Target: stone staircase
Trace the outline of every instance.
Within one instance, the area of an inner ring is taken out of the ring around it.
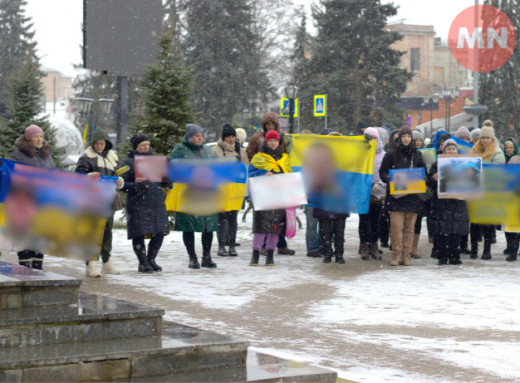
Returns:
[[[0,261],[0,382],[87,382],[98,381],[149,382],[335,382],[337,377],[334,372],[248,350],[248,342],[175,323],[161,321],[164,311],[150,307],[112,298],[79,291],[81,280],[43,271],[34,270]]]

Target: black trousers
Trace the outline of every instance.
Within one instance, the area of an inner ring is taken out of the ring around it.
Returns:
[[[102,262],[105,263],[110,259],[112,247],[112,232],[114,219],[112,215],[107,221],[106,224],[104,231],[101,250],[101,254]]]
[[[460,253],[459,249],[460,239],[461,236],[457,234],[445,234],[441,235],[434,235],[434,242],[436,246],[437,253],[439,261],[447,261],[448,259],[451,261],[456,260],[460,260]]]
[[[382,243],[388,244],[390,235],[390,217],[387,203],[384,203],[382,207],[381,216],[380,214],[379,234],[379,238],[381,243],[384,244]]]
[[[335,256],[343,255],[344,251],[344,234],[345,230],[346,218],[342,218],[338,219],[319,219],[319,232],[322,245],[323,252],[325,256],[332,256],[333,252]],[[332,247],[332,243],[334,243],[334,252]]]
[[[196,256],[195,247],[195,237],[194,232],[183,232],[183,241],[189,255],[192,256]],[[203,250],[203,255],[210,255],[213,238],[213,232],[202,232],[201,237],[202,244]]]
[[[518,255],[518,253],[520,242],[520,233],[518,233],[506,232],[505,234],[507,243],[507,247],[509,250],[509,254],[514,256]]]
[[[159,233],[152,236],[152,237],[148,245],[148,252],[146,252],[145,236],[136,237],[132,239],[132,243],[133,247],[135,253],[138,254],[144,250],[144,255],[152,253],[150,252],[158,253],[162,245],[164,238],[164,233]]]
[[[222,212],[217,214],[218,221],[217,234],[217,238],[219,247],[224,247],[228,242],[230,246],[234,246],[236,244],[237,224],[238,211],[233,211]]]
[[[28,261],[30,260],[43,261],[44,255],[45,254],[34,252],[36,251],[28,250],[24,250],[17,253],[19,261]]]
[[[369,244],[372,243],[377,243],[379,235],[380,221],[381,217],[382,205],[376,204],[370,204],[369,210],[368,214],[360,214],[359,217],[358,233],[359,233],[360,242]]]
[[[490,245],[492,240],[495,233],[496,227],[493,225],[489,225],[471,224],[470,229],[470,234],[471,242],[472,246],[477,244],[480,237],[483,236],[486,244],[487,241]]]
[[[421,233],[422,223],[422,219],[425,217],[421,215],[418,215],[416,220],[415,225],[414,234],[419,234]]]

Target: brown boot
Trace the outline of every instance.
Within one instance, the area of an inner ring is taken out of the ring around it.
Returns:
[[[364,260],[370,260],[370,255],[369,248],[367,243],[361,243],[361,259]]]
[[[410,254],[408,253],[403,253],[402,261],[402,265],[405,266],[412,266],[412,264],[410,258]]]
[[[381,260],[382,258],[380,254],[379,253],[378,243],[377,242],[375,243],[371,243],[371,253],[372,259],[377,260]]]
[[[403,254],[400,252],[394,252],[393,255],[393,259],[391,263],[389,264],[392,266],[398,266],[402,264],[402,262]]]
[[[417,259],[421,258],[421,255],[419,255],[417,250],[418,246],[419,238],[420,238],[420,234],[414,234],[411,257]]]

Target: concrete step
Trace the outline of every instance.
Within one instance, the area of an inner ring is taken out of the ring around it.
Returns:
[[[155,376],[172,376],[199,371],[224,369],[229,368],[244,368],[247,352],[248,342],[174,323],[163,323],[162,337],[151,337],[92,342],[31,346],[19,348],[0,348],[0,382],[39,382],[43,381],[64,382],[110,381],[117,380],[148,380]]]
[[[337,373],[322,368],[306,365],[307,364],[287,360],[266,354],[248,350],[247,361],[245,366],[226,368],[200,370],[193,372],[179,373],[167,375],[132,379],[121,381],[130,382],[211,382],[217,383],[240,382],[261,382],[265,383],[278,382],[301,382],[332,383],[337,381]]]
[[[81,284],[81,280],[45,271],[30,269],[23,266],[15,265],[6,262],[0,261],[0,311],[16,309],[34,309],[54,307],[64,307],[77,304],[78,298],[79,288]]]
[[[108,297],[88,293],[80,291],[77,305],[70,305],[62,308],[50,307],[17,309],[5,310],[0,311],[0,344],[3,348],[45,345],[53,345],[65,343],[77,343],[120,339],[161,336],[162,317],[165,311],[146,306]]]

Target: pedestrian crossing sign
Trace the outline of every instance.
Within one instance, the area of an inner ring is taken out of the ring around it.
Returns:
[[[280,115],[282,117],[290,117],[289,106],[289,99],[287,98],[281,98]],[[299,111],[299,107],[298,98],[296,98],[295,101],[294,117],[298,119]]]
[[[326,116],[326,95],[315,95],[314,98],[314,116],[317,117],[322,117]]]

